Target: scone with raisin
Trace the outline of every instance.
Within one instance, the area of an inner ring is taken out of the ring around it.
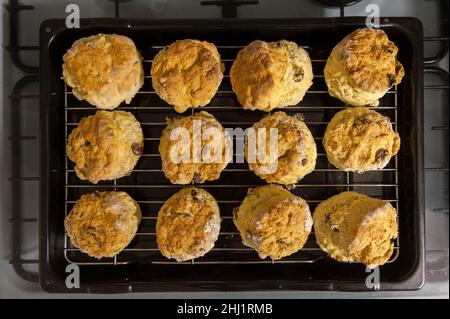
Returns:
[[[313,79],[313,74],[311,61],[308,53],[294,42],[283,40],[276,42],[265,42],[260,40],[256,40],[240,50],[230,70],[230,77],[232,88],[235,93],[240,104],[246,109],[254,110],[256,109],[268,112],[275,108],[279,108],[286,107],[298,104],[303,98],[307,90],[311,87]]]
[[[113,257],[126,248],[135,236],[141,219],[141,211],[139,206],[126,192],[96,192],[89,194],[83,195],[76,203],[64,221],[66,231],[74,246],[80,249],[80,251],[98,259],[105,257]]]
[[[354,108],[348,108],[336,113],[327,126],[323,140],[323,144],[329,161],[336,167],[345,171],[351,171],[361,173],[367,171],[382,169],[387,165],[391,158],[398,153],[400,146],[400,138],[398,133],[394,131],[389,119],[374,111],[364,107],[356,107]]]
[[[220,123],[209,113],[203,111],[193,115],[180,118],[168,119],[168,125],[163,131],[160,141],[159,150],[162,162],[162,168],[165,175],[173,184],[178,184],[201,183],[218,179],[223,169],[225,169],[231,158],[231,142],[229,137]]]
[[[93,36],[82,38],[74,42],[72,46],[63,57],[64,62],[63,67],[63,77],[68,86],[72,87],[73,94],[80,100],[85,100],[91,104],[101,109],[113,109],[119,106],[123,102],[129,104],[144,83],[144,73],[142,63],[142,57],[131,39],[125,36],[114,34],[99,34]]]
[[[95,115],[82,118],[78,125],[70,134],[68,138],[67,149],[67,154],[70,160],[75,162],[75,168],[77,176],[83,180],[87,180],[95,184],[102,180],[111,180],[130,175],[138,160],[142,154],[144,145],[144,139],[142,130],[140,124],[131,113],[123,111],[97,111]]]
[[[179,262],[194,259],[203,256],[214,247],[214,243],[218,239],[221,220],[219,207],[213,196],[203,189],[194,187],[186,187],[181,190],[170,197],[163,205],[158,213],[156,228],[157,243],[162,255],[170,259],[172,258]]]
[[[398,49],[393,42],[389,40],[384,30],[376,29],[363,28],[358,29],[347,36],[336,45],[328,59],[324,71],[324,75],[326,83],[328,87],[329,94],[352,106],[378,106],[380,97],[383,97],[390,88],[400,83],[404,75],[404,70],[402,65],[397,59]]]
[[[311,230],[313,220],[312,219],[308,204],[301,198],[292,194],[288,191],[279,186],[273,185],[265,185],[253,189],[249,189],[248,193],[239,208],[233,210],[233,220],[241,235],[244,244],[255,249],[261,259],[268,257],[274,260],[277,260],[290,255],[296,252],[302,248],[306,242]]]
[[[315,235],[319,246],[333,258],[342,262],[361,262],[367,266],[373,268],[387,262],[393,253],[394,247],[393,241],[397,238],[397,211],[390,203],[354,192],[343,192],[328,199],[319,204],[313,214]]]
[[[169,104],[173,106],[177,112],[181,113],[185,112],[188,108],[195,108],[204,106],[209,103],[217,91],[223,78],[224,65],[215,45],[209,42],[189,39],[179,40],[160,51],[153,60],[151,69],[152,85],[159,97]]]
[[[298,114],[290,116],[283,112],[277,112],[272,115],[267,116],[252,126],[253,131],[248,131],[245,141],[245,158],[249,164],[249,168],[257,175],[269,183],[273,183],[287,185],[295,184],[305,176],[314,170],[316,163],[317,154],[316,145],[313,136],[304,122],[302,115]],[[265,139],[265,146],[261,143],[260,139]],[[271,135],[276,133],[277,138]]]

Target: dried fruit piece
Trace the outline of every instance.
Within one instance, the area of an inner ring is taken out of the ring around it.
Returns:
[[[195,172],[193,176],[192,181],[195,183],[200,183],[202,179],[201,174],[199,172]]]
[[[360,117],[356,117],[353,123],[354,126],[360,126],[358,125],[368,124],[372,123],[372,121],[368,119],[363,116],[358,116]]]
[[[393,75],[389,74],[387,75],[388,79],[388,86],[391,87],[396,83],[396,77]]]
[[[131,147],[133,154],[138,155],[142,155],[143,148],[140,144],[136,143],[133,143],[131,146]]]
[[[305,120],[304,115],[301,113],[297,113],[293,115],[292,116],[292,117],[298,120],[303,121]]]
[[[304,76],[304,74],[303,70],[298,70],[294,75],[294,80],[295,82],[299,82],[303,80]]]
[[[377,151],[375,155],[375,160],[378,161],[384,161],[387,155],[388,151],[385,149],[381,149],[377,150]]]

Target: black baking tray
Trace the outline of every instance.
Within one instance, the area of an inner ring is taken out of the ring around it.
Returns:
[[[254,252],[241,253],[227,251],[207,254],[202,260],[233,260],[238,263],[154,264],[154,260],[163,260],[158,252],[137,255],[125,254],[126,265],[80,265],[81,286],[78,290],[65,288],[66,267],[70,261],[82,261],[84,256],[76,253],[69,256],[64,247],[65,236],[63,222],[66,206],[66,197],[73,201],[84,193],[100,189],[114,189],[114,184],[107,182],[91,187],[70,172],[66,181],[65,154],[65,129],[68,122],[76,122],[95,111],[87,102],[77,101],[72,95],[67,102],[62,79],[62,56],[76,39],[99,33],[116,33],[126,35],[133,39],[146,60],[155,54],[154,47],[166,45],[177,39],[192,38],[210,41],[218,45],[222,58],[231,60],[237,52],[236,46],[243,46],[256,39],[271,40],[287,39],[307,47],[313,62],[315,74],[322,75],[324,62],[334,45],[346,35],[357,28],[365,26],[365,17],[346,17],[342,18],[275,19],[253,20],[234,19],[218,20],[142,20],[101,18],[81,20],[81,27],[77,29],[66,29],[64,20],[46,20],[40,27],[41,132],[40,281],[43,290],[50,292],[84,292],[107,293],[161,291],[209,291],[290,290],[369,291],[365,283],[368,274],[362,264],[339,263],[318,252],[300,251],[296,258],[312,261],[301,263],[254,263],[240,264],[238,260],[257,257]],[[398,158],[398,180],[394,181],[393,171],[350,175],[350,183],[345,173],[319,169],[306,177],[293,192],[311,201],[312,211],[317,202],[345,190],[350,189],[385,199],[395,196],[399,209],[399,252],[394,261],[380,267],[380,290],[409,290],[420,289],[424,282],[424,217],[423,120],[423,35],[421,22],[414,18],[381,18],[380,26],[400,49],[398,58],[404,65],[406,74],[395,95],[386,94],[377,110],[394,119],[393,105],[397,105],[397,128],[403,141]],[[149,170],[145,173],[135,173],[117,182],[136,199],[148,203],[141,205],[144,216],[155,216],[162,201],[179,189],[168,182],[159,170]],[[317,123],[309,127],[316,139],[319,153],[323,151],[320,139],[328,121],[339,110],[328,106],[346,106],[323,92],[326,88],[323,79],[319,77],[303,101],[296,107],[282,110],[292,113],[303,113],[307,122]],[[157,144],[165,117],[177,116],[173,109],[153,94],[138,94],[130,105],[123,105],[142,122],[145,136],[150,138],[146,143],[144,153],[157,153]],[[250,172],[231,173],[223,172],[220,180],[203,184],[220,202],[222,216],[230,216],[232,210],[245,195],[247,186],[264,183]],[[262,112],[243,110],[230,90],[229,81],[225,77],[222,89],[205,109],[213,114],[223,123],[250,125],[264,116]],[[136,168],[151,168],[160,165],[159,157],[143,157]],[[154,247],[154,238],[148,236],[146,240],[136,239],[130,246],[148,245]],[[223,239],[223,245],[240,245],[238,236],[230,235]],[[398,193],[391,187],[370,187],[370,183],[386,184],[398,182]],[[318,167],[333,168],[323,157],[318,160]],[[224,229],[233,232],[231,219],[221,224]],[[65,113],[65,107],[79,106],[78,110]],[[235,163],[228,167],[247,168],[245,163]],[[143,90],[151,90],[151,81],[147,78]],[[144,65],[146,75],[150,74],[150,63]],[[315,246],[313,235],[307,245]],[[155,225],[140,225],[147,230]],[[232,62],[225,63],[228,71]],[[301,187],[302,182],[312,187]]]

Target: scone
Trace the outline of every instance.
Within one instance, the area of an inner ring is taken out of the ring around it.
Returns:
[[[404,75],[404,70],[402,64],[396,59],[398,50],[394,43],[390,41],[383,30],[375,29],[363,28],[355,31],[347,36],[336,45],[328,59],[324,71],[324,75],[326,83],[328,87],[329,94],[352,106],[378,106],[379,101],[391,87],[400,83]]]
[[[113,257],[129,245],[136,233],[141,219],[141,211],[139,206],[126,192],[96,192],[89,194],[83,195],[76,203],[64,221],[66,231],[74,246],[79,248],[80,251],[98,259],[105,257]]]
[[[265,185],[253,189],[249,189],[248,193],[239,208],[233,210],[233,220],[241,235],[243,244],[255,249],[261,259],[268,257],[274,260],[277,260],[290,255],[296,252],[302,248],[306,242],[311,230],[313,220],[307,203],[302,199],[279,186],[273,185]]]
[[[393,253],[394,245],[393,241],[397,238],[397,230],[396,209],[389,203],[354,192],[343,192],[324,201],[318,205],[313,215],[315,233],[318,245],[334,259],[344,262],[361,262],[367,266],[373,268],[387,262]]]
[[[287,107],[298,104],[303,98],[306,92],[312,84],[313,76],[311,61],[308,54],[303,48],[299,47],[296,43],[284,40],[268,43],[260,40],[256,40],[240,50],[231,68],[230,77],[232,88],[235,93],[240,104],[246,109],[254,110],[256,109],[268,112],[275,108]]]
[[[64,62],[63,67],[63,77],[67,85],[71,87],[74,95],[80,100],[85,100],[98,108],[111,110],[118,107],[124,100],[128,105],[144,83],[144,73],[142,63],[142,57],[131,39],[125,36],[113,34],[99,34],[93,36],[82,38],[74,42],[72,46],[63,57]]]
[[[305,176],[314,170],[316,163],[317,154],[316,145],[313,137],[300,114],[289,116],[283,112],[277,112],[272,115],[264,117],[263,119],[253,125],[252,130],[256,138],[250,139],[249,131],[245,140],[245,158],[249,164],[249,168],[257,175],[269,183],[283,184],[286,185],[295,184]],[[260,144],[258,136],[265,138],[261,133],[265,134],[266,146]],[[271,129],[277,130],[277,140],[273,136],[271,141]],[[261,147],[266,150],[262,152],[263,157],[259,156],[258,152]],[[277,148],[269,149],[273,142],[277,143]]]
[[[364,107],[356,107],[354,108],[348,108],[336,113],[327,126],[323,140],[323,144],[329,161],[336,167],[345,171],[351,171],[361,173],[366,171],[382,169],[387,165],[391,158],[398,153],[400,146],[400,138],[398,133],[393,130],[389,119],[374,111]]]
[[[218,239],[221,220],[219,207],[213,196],[206,191],[202,189],[194,187],[186,187],[181,190],[169,198],[163,205],[158,213],[156,228],[157,243],[162,255],[170,259],[172,258],[179,262],[189,260],[203,256],[214,247],[214,243]]]
[[[70,134],[68,138],[67,150],[67,154],[70,160],[76,163],[75,171],[78,177],[83,180],[87,180],[95,184],[101,180],[111,180],[130,175],[130,174],[143,152],[144,142],[143,132],[139,123],[131,113],[123,111],[97,111],[95,115],[82,118],[78,125]]]
[[[209,103],[217,91],[223,78],[224,65],[221,61],[221,58],[214,44],[204,41],[187,39],[185,40],[178,40],[162,50],[154,57],[151,68],[152,84],[154,89],[160,98],[174,107],[177,112],[181,113],[185,112],[188,108],[202,107]]]
[[[174,184],[178,184],[201,183],[218,179],[222,171],[227,165],[231,158],[231,143],[228,135],[220,123],[209,113],[203,111],[193,115],[180,118],[168,119],[168,125],[163,131],[159,146],[159,151],[161,158],[163,171],[166,177]]]

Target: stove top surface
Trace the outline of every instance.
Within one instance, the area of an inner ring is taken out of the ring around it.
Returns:
[[[309,298],[348,297],[449,297],[448,250],[449,243],[448,224],[448,1],[402,0],[353,1],[349,6],[334,7],[317,0],[294,1],[284,0],[271,1],[267,0],[251,1],[237,8],[216,5],[222,1],[172,0],[135,0],[121,1],[99,0],[64,0],[60,1],[38,0],[4,1],[4,23],[0,25],[2,34],[17,34],[17,38],[4,37],[0,66],[3,76],[1,88],[3,98],[0,119],[2,192],[0,196],[1,214],[0,221],[1,233],[0,256],[0,297],[61,297],[61,295],[49,295],[41,291],[37,283],[33,282],[36,278],[38,251],[38,241],[39,173],[39,114],[38,105],[39,83],[36,75],[38,64],[38,35],[40,22],[49,18],[64,18],[66,6],[73,3],[79,5],[81,18],[98,17],[151,18],[219,18],[223,17],[258,18],[365,16],[368,5],[377,5],[382,16],[411,16],[419,18],[424,25],[425,85],[424,97],[425,111],[424,127],[425,149],[425,178],[426,268],[426,283],[423,289],[413,292],[328,293],[320,292],[270,292],[176,293],[145,294],[145,297],[199,297],[240,298],[244,297]],[[25,280],[18,275],[11,264],[11,260],[20,267],[19,273],[31,281]],[[13,17],[18,4],[34,7],[22,7],[17,13],[17,19]],[[21,247],[12,247],[18,240]],[[23,218],[19,220],[11,219],[17,215]],[[125,297],[108,295],[104,297]]]

